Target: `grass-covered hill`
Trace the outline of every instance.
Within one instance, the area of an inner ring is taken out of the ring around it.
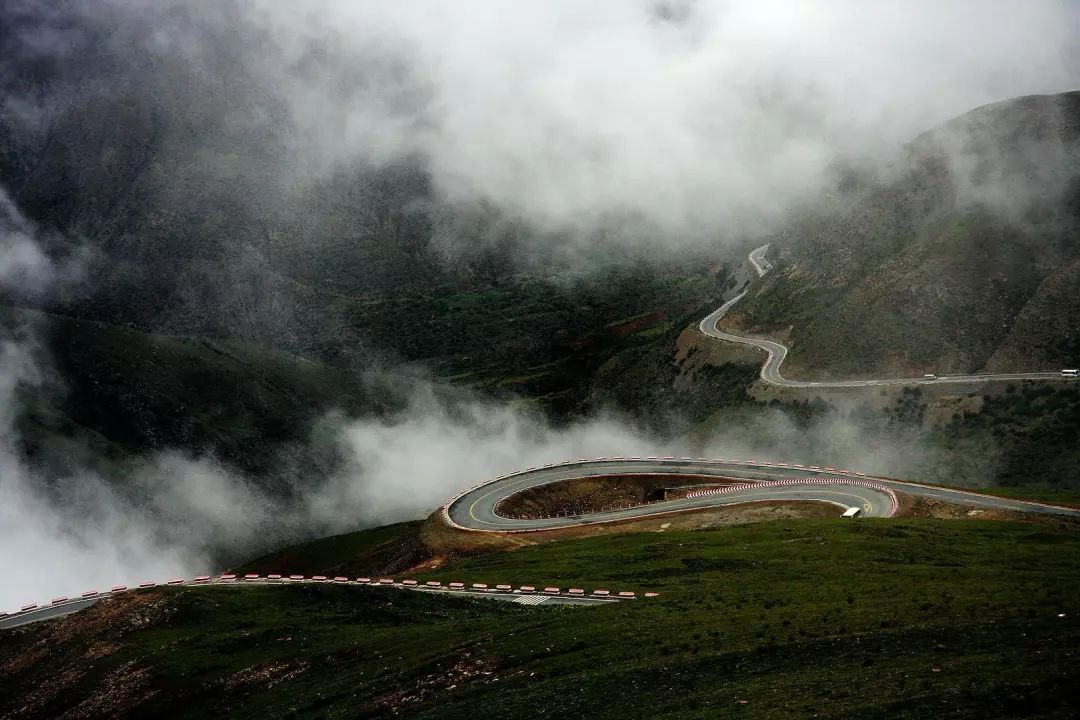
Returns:
[[[751,293],[732,316],[732,323],[755,331],[780,333],[790,340],[789,373],[794,377],[841,377],[903,373],[1054,369],[1080,363],[1080,325],[1075,321],[1080,308],[1080,165],[1080,91],[1061,95],[1023,97],[974,110],[916,138],[890,174],[870,180],[853,173],[830,201],[790,225],[782,242],[786,249],[758,291]]]
[[[619,535],[548,544],[461,560],[422,578],[660,591],[661,597],[595,608],[534,607],[341,586],[156,589],[108,601],[67,619],[3,633],[0,644],[0,715],[25,718],[91,715],[121,717],[424,717],[654,717],[1067,718],[1074,714],[1080,637],[1080,543],[1074,529],[1006,522],[910,520],[846,523],[833,520],[776,522],[704,531]],[[386,531],[377,540],[349,540],[358,557],[387,542]]]

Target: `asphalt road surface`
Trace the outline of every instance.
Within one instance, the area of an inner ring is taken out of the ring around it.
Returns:
[[[499,532],[529,532],[623,521],[673,513],[709,509],[750,502],[774,502],[808,500],[832,503],[843,509],[859,507],[863,516],[888,517],[895,511],[895,498],[890,494],[897,491],[974,507],[1080,517],[1080,510],[1052,505],[998,497],[874,476],[846,470],[752,460],[701,459],[665,457],[631,457],[581,460],[530,469],[500,478],[471,489],[449,502],[444,508],[445,517],[457,527],[469,530]],[[651,475],[686,476],[676,484],[680,486],[734,481],[742,486],[724,493],[638,505],[579,515],[531,519],[509,518],[500,513],[498,506],[501,501],[526,489],[575,478],[618,475]]]
[[[983,383],[988,381],[1037,380],[1076,381],[1061,376],[1060,372],[1004,373],[965,375],[940,375],[934,378],[917,377],[827,381],[803,381],[786,379],[779,371],[788,353],[787,347],[775,341],[763,338],[724,332],[717,327],[718,323],[734,305],[744,297],[748,291],[744,291],[726,302],[718,309],[704,318],[699,325],[699,330],[707,336],[730,342],[752,346],[765,351],[768,356],[760,371],[760,377],[766,383],[787,387],[810,388],[841,388],[915,385],[932,384],[960,384]],[[750,252],[749,261],[760,278],[773,268],[764,256],[769,246],[764,245]]]
[[[51,619],[68,615],[97,603],[101,598],[96,597],[85,599],[78,599],[63,603],[35,608],[29,612],[18,613],[0,618],[0,630],[16,627],[34,622]]]
[[[770,245],[766,244],[754,250],[749,255],[749,260],[759,277],[763,277],[766,273],[772,269],[772,264],[764,257]]]

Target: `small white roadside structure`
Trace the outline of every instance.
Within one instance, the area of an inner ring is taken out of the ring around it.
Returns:
[[[842,515],[843,518],[852,518],[857,516],[861,513],[862,507],[849,507]]]

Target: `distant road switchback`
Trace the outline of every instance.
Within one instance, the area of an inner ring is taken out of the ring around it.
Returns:
[[[943,375],[930,378],[920,377],[825,381],[804,381],[787,379],[781,374],[780,369],[788,353],[788,347],[768,339],[725,332],[717,328],[718,323],[734,305],[742,299],[748,291],[744,291],[723,304],[720,308],[706,316],[699,324],[699,330],[707,336],[726,341],[755,347],[765,351],[768,356],[761,369],[760,376],[764,382],[778,386],[800,388],[842,388],[934,384],[966,384],[1000,380],[1070,380],[1062,377],[1061,372],[1000,373],[965,375]],[[764,256],[769,246],[764,245],[749,253],[749,261],[760,278],[773,268]]]

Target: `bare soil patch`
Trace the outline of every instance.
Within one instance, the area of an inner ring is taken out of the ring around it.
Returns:
[[[440,511],[429,517],[420,534],[433,555],[429,560],[409,569],[415,572],[439,568],[452,558],[515,550],[520,547],[584,537],[612,534],[696,530],[793,518],[830,518],[840,516],[836,506],[815,502],[792,501],[788,502],[747,503],[725,508],[679,512],[619,522],[566,528],[547,531],[511,534],[465,531],[449,526],[445,521]]]
[[[15,635],[30,634],[35,640],[0,666],[0,677],[26,671],[38,665],[45,680],[24,696],[18,712],[23,715],[38,714],[81,681],[94,660],[110,655],[122,648],[126,634],[163,622],[174,613],[165,592],[158,589],[123,594],[105,598],[96,604],[72,615],[7,631]],[[146,669],[128,663],[109,672],[97,691],[59,717],[115,717],[125,714],[155,694],[149,687],[150,675]]]
[[[572,479],[528,489],[511,496],[498,505],[498,513],[506,517],[532,519],[584,514],[634,506],[641,506],[683,497],[692,490],[703,487],[716,487],[734,484],[738,481],[718,482],[712,477],[707,478],[682,475],[613,475],[600,477]]]
[[[972,519],[1021,521],[1052,525],[1056,527],[1080,528],[1080,520],[1062,516],[975,507],[901,493],[897,493],[899,509],[895,517],[923,517],[945,519]]]
[[[674,384],[677,389],[688,389],[693,387],[697,373],[707,366],[720,367],[728,364],[745,365],[759,365],[764,361],[765,353],[749,346],[715,340],[701,333],[695,324],[682,332],[677,339],[674,362],[680,368]]]
[[[396,716],[408,706],[422,701],[440,693],[474,683],[490,683],[498,680],[498,663],[492,658],[474,656],[473,652],[463,651],[456,659],[453,665],[440,667],[428,675],[418,678],[394,692],[375,700],[375,705]]]

